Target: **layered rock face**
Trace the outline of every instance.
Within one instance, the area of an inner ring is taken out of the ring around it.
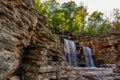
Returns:
[[[62,40],[64,38],[72,40],[76,43],[77,51],[78,54],[77,55],[78,59],[80,63],[80,67],[71,69],[72,70],[68,69],[70,70],[64,69],[67,70],[68,75],[66,75],[68,80],[120,80],[120,66],[119,68],[120,61],[119,52],[120,38],[120,34],[116,33],[114,34],[108,34],[93,36],[85,36],[75,37],[74,35],[70,34],[61,34],[60,36]],[[92,68],[88,67],[84,67],[86,66],[85,63],[85,56],[83,52],[83,46],[87,46],[91,48],[95,62],[96,67]],[[64,73],[63,75],[65,75]]]
[[[69,68],[69,75],[67,76],[67,80],[120,80],[120,74],[118,73],[114,73],[113,69],[111,68],[76,68],[73,70],[74,69],[70,70]]]
[[[105,69],[83,69],[85,68],[74,69],[70,66],[69,68],[64,60],[63,55],[63,51],[58,36],[55,35],[48,30],[45,26],[45,19],[42,15],[38,15],[36,11],[35,12],[33,4],[33,0],[3,0],[5,1],[0,1],[0,48],[0,80],[104,80],[100,78],[101,76],[105,77],[101,74],[105,73],[107,78],[103,79],[106,80],[119,80],[120,78],[116,77],[118,78],[113,79],[113,78],[109,79],[110,76],[111,78],[111,73],[113,76],[113,71]],[[93,51],[94,55],[96,59],[105,60],[105,62],[103,63],[111,63],[115,61],[115,59],[120,59],[116,56],[117,54],[118,49],[119,51],[119,38],[120,38],[118,34],[116,34],[111,36],[103,36],[99,38],[100,37],[83,38],[79,39],[79,45],[85,45],[90,47]],[[107,62],[106,60],[104,54],[116,55],[115,56],[116,57],[110,60],[113,60],[109,62],[107,58]],[[120,66],[118,62],[118,67],[116,71],[116,73],[118,73]],[[106,54],[105,51],[101,49],[105,47],[105,50],[109,50]],[[109,52],[112,48],[113,52],[115,52],[116,49],[116,54],[115,53]],[[104,42],[107,44],[102,44],[99,42]],[[98,47],[103,52],[99,52]],[[104,70],[109,71],[108,73],[104,72]],[[96,51],[96,47],[97,43],[98,45],[97,49]],[[99,56],[100,53],[103,56]],[[114,47],[109,47],[112,46]]]
[[[95,62],[99,64],[101,61],[101,64],[108,64],[117,63],[119,60],[120,62],[119,58],[120,58],[119,54],[120,56],[120,34],[116,33],[114,34],[106,34],[102,35],[90,36],[85,36],[81,37],[79,41],[79,45],[83,46],[82,45],[90,47],[92,50],[93,55],[95,60],[97,61]]]
[[[31,36],[33,35],[33,31],[37,23],[37,18],[33,12],[32,11],[30,7],[28,8],[26,7],[26,3],[22,1],[18,0],[20,1],[10,0],[5,0],[3,1],[4,0],[0,1],[0,65],[1,63],[0,68],[0,80],[7,80],[5,79],[9,77],[15,72],[16,68],[18,68],[20,56],[22,52],[22,48],[28,45],[29,45]]]
[[[76,36],[70,33],[66,33],[62,34],[63,33],[56,33],[59,34],[61,39],[65,39],[63,38],[69,39],[74,41],[76,45],[78,56],[78,58],[80,62],[81,66],[85,66],[85,57],[83,51],[83,46],[87,46],[91,48],[93,57],[95,61],[95,64],[98,66],[102,64],[114,64],[114,63],[118,64],[120,61],[120,33],[114,33],[108,34],[96,35],[92,36],[86,35],[81,35],[76,37]]]
[[[41,20],[43,20],[39,17],[37,26],[36,27],[35,32],[31,39],[30,45],[26,47],[24,51],[22,60],[21,65],[22,65],[18,70],[18,75],[20,75],[21,80],[36,80],[53,79],[57,79],[57,76],[59,71],[58,71],[60,66],[64,66],[64,61],[62,59],[62,52],[63,54],[62,49],[60,45],[61,45],[61,44],[57,36],[53,34],[47,29],[46,28]]]
[[[44,25],[45,21],[44,22],[45,18],[42,16],[37,14],[35,10],[33,8],[33,0],[4,0],[0,1],[0,45],[0,80],[20,80],[18,79],[25,80],[42,80],[44,76],[47,78],[49,77],[49,73],[52,72],[54,73],[56,78],[56,70],[53,70],[53,66],[61,66],[65,64],[62,64],[62,55],[60,43],[58,37],[50,32]]]

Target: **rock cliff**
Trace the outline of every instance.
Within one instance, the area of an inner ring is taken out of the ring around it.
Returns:
[[[120,79],[119,74],[120,67],[119,62],[117,66],[118,68],[113,71],[113,69],[100,68],[100,69],[96,68],[92,69],[88,68],[81,68],[75,69],[70,66],[68,66],[66,62],[63,54],[62,45],[59,40],[58,36],[54,34],[48,29],[45,26],[46,21],[44,17],[36,12],[34,8],[34,1],[32,0],[0,0],[0,52],[0,80],[118,80]],[[77,44],[89,46],[93,51],[95,59],[99,59],[99,58],[105,61],[105,63],[110,63],[115,62],[115,60],[120,58],[117,58],[120,43],[119,42],[120,38],[118,34],[116,34],[111,36],[93,37],[88,38],[84,37],[79,39]],[[110,62],[109,59],[113,56],[116,58],[112,58]],[[106,48],[104,49],[102,51],[102,48]],[[112,56],[107,56],[107,55],[111,55]],[[107,51],[109,52],[104,52]],[[102,55],[104,54],[105,56]],[[98,56],[101,55],[103,56]],[[114,73],[115,70],[115,75]]]
[[[120,33],[111,33],[107,34],[95,35],[92,36],[88,35],[84,35],[76,36],[70,33],[56,33],[59,34],[61,39],[63,40],[64,38],[69,39],[74,41],[76,45],[78,56],[80,60],[78,60],[82,63],[86,63],[83,61],[84,62],[80,61],[83,59],[84,61],[84,56],[82,46],[87,46],[91,48],[93,57],[95,61],[96,65],[105,64],[114,64],[114,63],[116,64],[120,62]]]
[[[55,78],[56,76],[56,70],[52,67],[61,66],[65,64],[62,64],[62,51],[60,42],[57,36],[51,33],[45,26],[45,18],[41,15],[38,14],[34,9],[34,4],[33,0],[1,0],[0,3],[0,80],[24,80],[41,80],[44,78],[50,78],[49,73],[52,72],[51,74],[54,74],[55,76],[51,76],[51,78]]]
[[[67,76],[67,79],[70,80],[120,80],[120,56],[119,52],[120,42],[120,34],[118,33],[106,34],[100,35],[96,35],[92,36],[86,35],[77,36],[77,37],[74,35],[70,33],[56,33],[60,36],[62,43],[64,38],[67,39],[73,40],[76,43],[77,53],[78,62],[77,62],[80,67],[76,68],[67,68],[64,70],[66,74],[63,73],[62,75]],[[89,68],[84,66],[86,66],[85,63],[85,57],[83,51],[83,47],[81,46],[86,46],[90,47],[92,51],[92,55],[94,59],[95,65],[96,67],[94,68]]]
[[[96,61],[96,64],[100,62],[100,64],[109,64],[118,63],[116,62],[120,61],[120,34],[118,33],[114,33],[110,34],[99,35],[91,36],[84,36],[80,37],[79,41],[79,45],[83,46],[82,45],[90,47],[92,50],[93,56]]]

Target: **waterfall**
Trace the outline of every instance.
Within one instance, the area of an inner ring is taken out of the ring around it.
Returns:
[[[64,49],[66,58],[69,65],[71,65],[71,60],[70,53],[69,44],[69,40],[65,39],[64,40]]]
[[[83,46],[83,50],[85,58],[87,68],[88,67],[95,67],[94,62],[92,56],[91,49],[89,47]]]
[[[64,48],[65,54],[68,64],[74,67],[77,67],[77,59],[76,48],[74,42],[70,40],[64,39]]]

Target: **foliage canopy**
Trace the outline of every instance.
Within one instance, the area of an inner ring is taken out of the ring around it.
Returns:
[[[64,3],[60,5],[56,0],[52,0],[46,1],[42,3],[41,4],[40,0],[35,0],[35,7],[37,11],[41,14],[46,17],[48,22],[47,27],[51,29],[51,30],[62,32],[70,32],[76,34],[84,33],[87,34],[101,34],[111,32],[120,32],[120,12],[119,14],[120,10],[118,9],[114,9],[114,15],[115,21],[114,23],[116,24],[111,23],[108,19],[104,19],[103,17],[103,13],[99,12],[100,11],[95,11],[90,15],[88,14],[87,7],[83,6],[85,5],[79,5],[79,6],[73,1],[69,1],[71,2]]]

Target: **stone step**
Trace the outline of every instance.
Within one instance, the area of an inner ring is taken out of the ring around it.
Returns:
[[[56,77],[57,74],[54,72],[50,72],[52,73],[43,73],[42,76],[42,80],[46,79],[53,80],[57,79],[57,75]]]
[[[73,69],[76,71],[78,71],[82,73],[83,72],[97,72],[95,71],[99,72],[108,73],[113,73],[113,69],[109,68],[100,68],[92,67],[94,68],[85,67],[81,67],[79,68],[77,67]]]
[[[120,76],[116,76],[115,75],[114,80],[120,80]]]
[[[63,76],[59,76],[58,79],[62,80],[60,79],[66,79],[64,80],[68,79],[68,75],[61,75]]]
[[[39,72],[40,73],[46,73],[53,72],[57,72],[57,68],[50,66],[46,66],[44,67],[40,67]]]

